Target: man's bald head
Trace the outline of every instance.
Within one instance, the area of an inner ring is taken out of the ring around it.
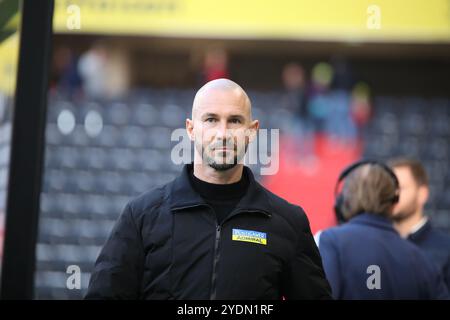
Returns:
[[[235,105],[242,106],[244,112],[248,114],[250,120],[251,118],[251,103],[249,98],[245,91],[236,83],[228,79],[221,79],[213,80],[207,83],[197,91],[193,102],[192,113],[192,118],[195,119],[198,112],[201,108],[209,106],[217,102],[223,102],[232,103]]]

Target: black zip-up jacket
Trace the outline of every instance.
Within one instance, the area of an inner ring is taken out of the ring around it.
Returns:
[[[221,224],[217,224],[214,211],[193,189],[189,180],[192,164],[185,166],[180,176],[170,183],[146,193],[128,203],[113,229],[96,262],[86,298],[91,299],[282,299],[331,299],[331,289],[325,276],[320,255],[311,233],[307,217],[301,208],[291,204],[268,191],[255,180],[249,168],[243,167],[249,179],[248,190],[236,207]]]

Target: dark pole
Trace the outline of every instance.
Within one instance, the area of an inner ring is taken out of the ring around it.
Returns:
[[[15,103],[13,119],[11,152],[8,187],[3,261],[1,273],[1,299],[32,299],[33,295],[36,245],[37,235],[43,158],[45,143],[45,134],[48,78],[51,43],[53,10],[54,0],[23,0],[22,5],[19,58]]]

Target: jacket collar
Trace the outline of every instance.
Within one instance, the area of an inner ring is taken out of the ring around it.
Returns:
[[[408,235],[408,239],[415,241],[422,239],[428,235],[428,234],[432,229],[432,227],[429,219],[427,219],[427,220],[419,229],[412,233]]]
[[[368,213],[362,213],[350,219],[348,223],[353,224],[367,225],[370,226],[381,229],[384,229],[395,233],[398,234],[398,233],[394,228],[392,222],[387,218],[376,214]]]
[[[175,211],[190,207],[207,205],[206,201],[196,192],[192,186],[189,178],[189,174],[193,169],[193,163],[184,165],[184,166],[180,175],[172,182],[169,199],[171,210]],[[249,182],[247,191],[236,206],[235,211],[251,211],[260,212],[270,216],[274,211],[266,190],[256,181],[251,171],[248,167],[244,166],[244,173],[248,177]]]

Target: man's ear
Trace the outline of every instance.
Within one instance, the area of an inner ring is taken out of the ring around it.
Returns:
[[[252,142],[256,137],[257,133],[259,129],[259,121],[257,120],[253,120],[250,125],[248,130],[249,134],[249,142]]]
[[[420,204],[420,205],[424,206],[428,200],[429,194],[429,190],[428,186],[422,185],[423,186],[419,186],[418,193],[418,200]]]
[[[189,119],[186,119],[186,130],[191,141],[194,141],[194,134],[193,130],[194,128],[193,120]]]

